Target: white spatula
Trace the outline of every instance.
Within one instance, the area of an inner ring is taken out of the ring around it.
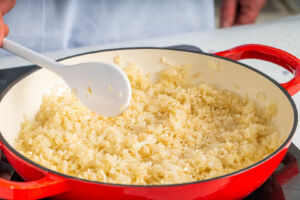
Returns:
[[[126,75],[118,68],[106,63],[96,62],[83,63],[74,65],[64,65],[53,60],[29,49],[5,38],[4,37],[2,48],[35,64],[41,67],[51,71],[62,77],[65,81],[78,97],[80,101],[95,112],[105,116],[114,116],[120,114],[129,104],[131,97],[131,88],[130,83]]]

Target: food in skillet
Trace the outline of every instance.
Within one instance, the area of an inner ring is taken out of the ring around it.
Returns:
[[[51,94],[45,95],[39,111],[33,121],[25,119],[16,143],[16,148],[27,157],[44,166],[62,173],[85,179],[111,183],[128,184],[164,184],[181,183],[202,180],[230,173],[253,164],[273,152],[281,143],[280,135],[271,120],[276,114],[276,106],[272,105],[266,108],[260,108],[253,101],[228,91],[217,89],[204,83],[197,83],[195,75],[191,74],[188,66],[173,66],[159,72],[159,78],[157,82],[152,82],[149,75],[144,75],[135,64],[130,64],[124,69],[130,80],[133,91],[131,105],[121,115],[111,118],[103,117],[91,111],[80,103],[70,92],[60,94],[54,90]]]

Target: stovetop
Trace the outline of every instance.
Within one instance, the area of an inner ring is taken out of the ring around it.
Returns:
[[[259,188],[254,192],[248,196],[245,200],[296,200],[300,199],[300,175],[298,175],[300,163],[300,150],[292,143],[288,151],[288,152],[282,162],[282,163],[267,181]],[[25,66],[27,67],[22,67],[6,69],[0,70],[0,93],[2,93],[7,87],[11,83],[25,74],[33,71],[39,68],[36,66]],[[0,152],[0,177],[9,180],[19,181],[23,181],[21,177],[17,174],[13,168],[7,161],[4,155]],[[198,48],[193,46],[187,45],[178,45],[170,48],[178,49],[182,49],[196,51],[202,51]]]

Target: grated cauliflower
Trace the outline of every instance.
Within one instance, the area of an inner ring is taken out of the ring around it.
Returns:
[[[260,160],[271,153],[280,145],[281,141],[278,131],[270,120],[276,113],[276,109],[273,105],[268,108],[259,108],[254,102],[228,91],[218,90],[206,84],[195,84],[187,66],[171,67],[159,72],[159,81],[152,83],[149,75],[144,75],[135,65],[131,64],[124,69],[130,80],[133,91],[131,105],[121,115],[109,118],[98,115],[84,106],[69,92],[59,95],[54,92],[44,96],[40,109],[33,121],[26,120],[22,123],[22,127],[16,142],[16,149],[29,158],[43,166],[62,173],[85,179],[110,183],[128,184],[153,185],[181,183],[202,180],[226,174],[246,167]]]

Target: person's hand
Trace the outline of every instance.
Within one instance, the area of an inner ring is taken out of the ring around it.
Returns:
[[[248,24],[254,23],[260,11],[267,1],[268,0],[222,0],[221,12],[220,19],[220,23],[221,27],[230,27],[235,25]]]
[[[17,0],[0,0],[0,46],[2,46],[2,42],[4,37],[8,35],[9,31],[9,30],[8,26],[4,23],[3,18],[4,15],[15,5],[16,1]]]

